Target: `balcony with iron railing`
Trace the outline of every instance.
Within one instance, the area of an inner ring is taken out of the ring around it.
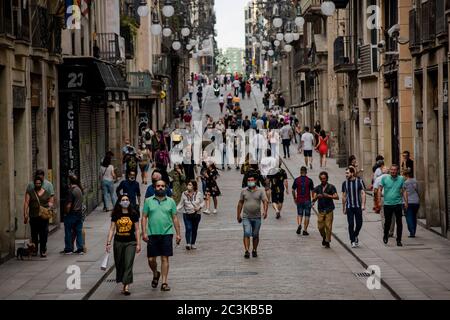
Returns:
[[[153,55],[153,62],[152,69],[153,75],[158,76],[170,76],[171,72],[171,65],[170,61],[169,56],[163,54],[161,55]]]
[[[334,71],[337,73],[345,73],[352,72],[357,70],[356,49],[356,38],[353,36],[338,36],[334,42]]]
[[[117,62],[121,60],[119,44],[119,35],[115,33],[98,33],[96,39],[94,43],[94,57],[112,63],[116,64]]]
[[[313,69],[315,60],[310,48],[298,48],[294,54],[294,58],[293,65],[295,72],[308,72],[312,70]]]
[[[152,89],[152,80],[150,72],[127,72],[127,81],[129,85],[129,96],[150,96]]]

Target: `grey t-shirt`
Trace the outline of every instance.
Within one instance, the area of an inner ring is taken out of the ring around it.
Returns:
[[[407,191],[408,197],[408,204],[419,204],[420,202],[420,200],[418,192],[418,184],[415,178],[410,178],[406,180],[405,179],[404,186],[405,190]]]
[[[257,189],[254,191],[250,191],[249,188],[241,191],[240,200],[244,201],[243,212],[242,218],[261,218],[261,204],[263,200],[267,201],[267,199],[265,191],[261,189]]]
[[[284,125],[281,129],[281,136],[283,140],[285,140],[290,139],[292,131],[291,127],[288,125]]]
[[[81,189],[77,186],[73,186],[69,191],[67,202],[68,202],[72,203],[71,210],[71,212],[76,213],[80,213],[82,210],[83,201],[83,197]]]

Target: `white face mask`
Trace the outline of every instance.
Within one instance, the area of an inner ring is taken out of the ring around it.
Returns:
[[[121,204],[122,208],[128,208],[130,206],[130,202],[127,200],[123,200],[122,202],[121,200],[120,206]]]

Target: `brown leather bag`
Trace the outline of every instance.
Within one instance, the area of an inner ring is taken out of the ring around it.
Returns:
[[[51,210],[42,206],[41,206],[40,202],[39,197],[35,191],[34,190],[35,195],[40,207],[39,210],[39,217],[44,220],[48,220],[52,218],[53,215]]]

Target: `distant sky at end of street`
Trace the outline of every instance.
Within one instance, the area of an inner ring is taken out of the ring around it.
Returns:
[[[218,43],[218,47],[222,49],[230,47],[245,49],[245,13],[244,9],[250,0],[215,0],[215,8],[217,23],[216,22],[217,35],[216,39]]]

